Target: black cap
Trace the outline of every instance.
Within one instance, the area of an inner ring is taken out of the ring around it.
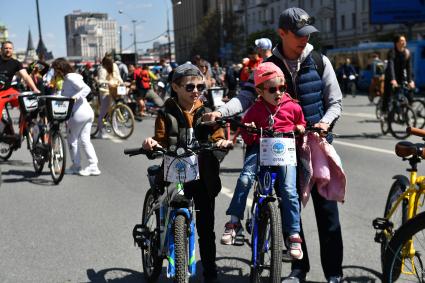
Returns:
[[[284,30],[289,30],[298,36],[306,36],[319,31],[312,25],[314,22],[314,18],[309,16],[303,9],[294,7],[284,10],[281,14],[279,20],[279,28],[286,29]]]
[[[179,65],[174,71],[172,78],[172,82],[174,82],[179,79],[186,76],[194,76],[203,77],[203,75],[201,71],[200,71],[198,67],[190,63],[184,63],[186,64]]]

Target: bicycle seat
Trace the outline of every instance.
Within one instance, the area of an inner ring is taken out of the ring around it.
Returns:
[[[397,156],[402,157],[407,157],[413,155],[420,156],[418,157],[425,158],[425,145],[421,143],[415,143],[415,144],[408,141],[401,141],[396,144],[395,148],[395,152]]]

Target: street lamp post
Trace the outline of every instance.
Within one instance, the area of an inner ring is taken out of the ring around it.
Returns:
[[[171,43],[170,31],[169,22],[169,9],[170,9],[183,3],[180,1],[178,1],[178,2],[174,4],[169,8],[166,9],[167,27],[168,46],[168,53],[169,61],[171,64],[172,60]]]
[[[136,26],[137,20],[131,18],[128,14],[124,13],[124,11],[122,10],[117,11],[121,14],[125,15],[130,18],[133,25],[133,37],[134,55],[134,63],[136,67],[138,59],[137,52],[137,47],[136,30]]]

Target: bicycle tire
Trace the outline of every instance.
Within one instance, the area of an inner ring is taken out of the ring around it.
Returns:
[[[375,111],[375,115],[377,119],[381,119],[382,117],[382,111],[383,99],[381,96],[376,104]]]
[[[384,267],[384,257],[386,249],[391,239],[394,235],[395,231],[406,222],[407,218],[407,208],[408,204],[405,199],[398,207],[398,208],[393,214],[390,220],[393,224],[393,228],[385,232],[389,237],[383,237],[383,241],[381,244],[381,262],[382,270]],[[398,198],[404,193],[407,188],[400,180],[395,180],[392,185],[388,194],[386,203],[384,211],[384,218],[386,218],[393,207]]]
[[[411,106],[415,113],[416,117],[416,127],[419,128],[423,129],[425,126],[425,102],[419,99],[413,99]]]
[[[42,140],[40,133],[38,133],[35,141],[33,141],[33,150],[32,154],[33,166],[36,174],[39,175],[43,170],[46,159],[43,152],[43,148],[45,148],[45,145]],[[31,135],[34,135],[34,132],[32,132]],[[40,125],[36,125],[37,128]],[[34,139],[34,136],[32,136],[32,139]]]
[[[423,244],[425,241],[425,212],[422,212],[411,219],[404,224],[400,228],[395,234],[389,244],[385,254],[385,265],[383,271],[383,282],[394,282],[400,279],[400,281],[407,281],[406,277],[410,280],[414,279],[412,273],[410,276],[402,273],[402,267],[404,272],[416,273],[416,277],[421,276],[417,278],[417,282],[424,282],[425,278],[425,273],[423,263],[421,256],[425,255],[425,248]],[[408,240],[413,240],[415,254],[403,261],[402,255],[403,253],[402,248]],[[402,261],[405,264],[402,266]]]
[[[380,122],[380,126],[382,134],[383,136],[384,134],[384,136],[388,134],[390,130],[389,128],[389,124],[387,119],[384,117],[383,117],[378,121]]]
[[[149,214],[152,210],[155,199],[155,195],[153,189],[149,189],[146,193],[143,208],[142,220],[141,223],[146,223],[147,225],[145,228],[149,229],[148,235],[149,235],[148,241],[149,245],[141,247],[141,252],[144,275],[147,282],[156,282],[162,270],[163,259],[157,255],[160,248],[160,237],[159,233],[160,225],[160,218],[158,210],[151,214],[152,220],[147,218]]]
[[[11,144],[4,142],[0,142],[0,159],[3,161],[7,161],[11,156],[13,152],[13,144]],[[8,135],[13,135],[14,133],[14,131],[10,129],[10,125],[8,124],[7,124],[3,131],[3,134]]]
[[[122,139],[126,139],[131,136],[134,130],[135,126],[135,119],[131,109],[127,105],[123,104],[117,104],[114,108],[111,114],[111,124],[113,131],[116,135]]]
[[[255,283],[263,282],[263,280],[273,283],[281,283],[282,255],[282,232],[280,216],[280,212],[275,202],[267,202],[267,204],[262,207],[260,214],[260,220],[258,224],[257,260],[257,266],[251,267],[250,282]],[[265,261],[267,252],[270,252],[270,262],[268,266]],[[269,275],[267,279],[263,277],[262,271],[269,270]],[[252,244],[252,249],[255,249],[254,244]]]
[[[174,220],[173,229],[174,240],[175,254],[175,273],[174,282],[179,283],[187,283],[189,280],[187,269],[188,271],[188,230],[185,216],[181,215],[177,215]]]
[[[390,111],[388,118],[389,128],[390,132],[394,138],[401,139],[405,139],[411,135],[405,131],[407,127],[416,127],[416,116],[414,110],[409,106],[401,106],[402,108],[398,114],[395,110]],[[398,124],[400,128],[396,128]]]
[[[51,174],[54,184],[59,184],[63,178],[65,172],[66,162],[66,151],[64,139],[61,133],[56,131],[51,134],[49,164]]]

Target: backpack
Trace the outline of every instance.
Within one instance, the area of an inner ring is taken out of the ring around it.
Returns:
[[[316,65],[316,69],[320,77],[321,78],[322,78],[324,71],[324,66],[323,57],[321,53],[315,50],[314,49],[311,53],[313,61],[314,61]]]
[[[384,75],[385,71],[385,67],[383,62],[381,61],[377,62],[375,62],[375,72],[374,76],[379,76]]]

